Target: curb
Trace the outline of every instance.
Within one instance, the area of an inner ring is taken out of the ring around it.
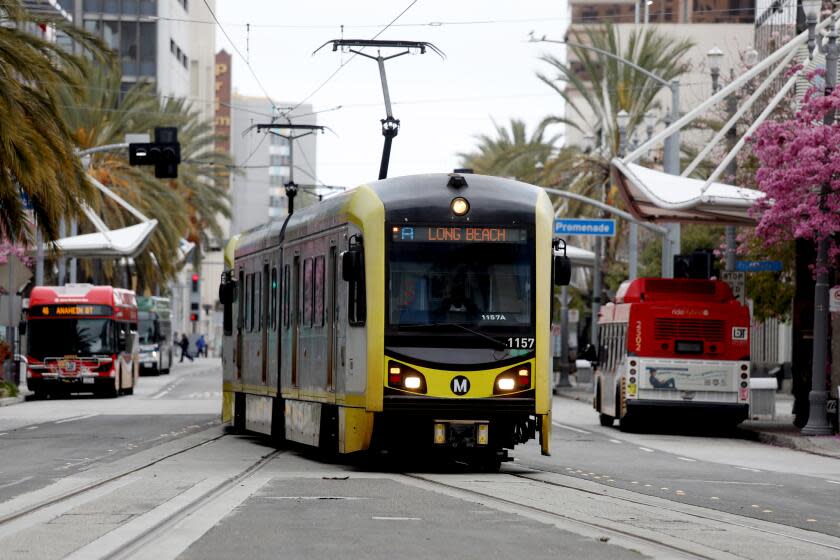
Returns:
[[[0,398],[0,407],[14,405],[19,403],[24,402],[25,398],[26,398],[24,394],[20,394],[14,397]]]

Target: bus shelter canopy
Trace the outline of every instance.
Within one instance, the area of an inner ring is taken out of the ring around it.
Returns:
[[[765,194],[759,191],[712,181],[707,187],[704,180],[672,175],[656,170],[615,159],[611,163],[611,174],[632,215],[638,219],[654,222],[710,223],[718,225],[755,225],[755,220],[748,210]]]
[[[142,252],[149,240],[158,222],[155,219],[119,229],[64,238],[55,241],[54,246],[65,257],[88,258],[106,258],[135,257]]]

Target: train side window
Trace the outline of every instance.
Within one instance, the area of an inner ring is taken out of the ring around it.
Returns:
[[[249,290],[248,313],[248,331],[251,332],[254,330],[255,306],[255,273],[248,274],[249,282]]]
[[[278,295],[277,268],[273,266],[271,270],[270,291],[271,296],[270,299],[270,327],[272,331],[275,331],[277,326],[277,313]]]
[[[325,261],[324,256],[318,256],[315,260],[314,296],[314,315],[313,324],[317,327],[324,327],[324,297],[325,275]]]
[[[303,326],[312,327],[313,313],[313,261],[310,257],[304,260],[303,267]]]
[[[253,330],[260,330],[263,321],[262,312],[263,305],[262,304],[262,276],[258,271],[255,275],[255,286],[254,309],[255,311],[253,321]]]
[[[283,318],[284,326],[288,329],[290,325],[290,269],[289,265],[285,265],[283,275]]]

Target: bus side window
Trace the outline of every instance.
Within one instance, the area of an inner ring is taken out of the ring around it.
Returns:
[[[127,323],[119,322],[116,323],[117,333],[117,346],[118,352],[127,352],[129,348],[130,344],[130,335],[128,325]]]

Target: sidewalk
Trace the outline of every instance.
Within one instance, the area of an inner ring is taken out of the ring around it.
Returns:
[[[10,397],[0,398],[0,407],[14,405],[25,401],[29,396],[33,394],[27,387],[25,381],[18,386],[18,393],[15,397]]]
[[[792,407],[793,403],[793,396],[787,393],[775,393],[775,404],[776,412],[775,417],[763,416],[750,419],[739,425],[738,429],[745,439],[753,439],[763,443],[797,450],[823,456],[840,459],[840,435],[812,437],[802,436],[799,429],[793,425]],[[591,404],[593,396],[592,389],[588,384],[577,386],[572,375],[571,387],[555,389],[555,395]]]

